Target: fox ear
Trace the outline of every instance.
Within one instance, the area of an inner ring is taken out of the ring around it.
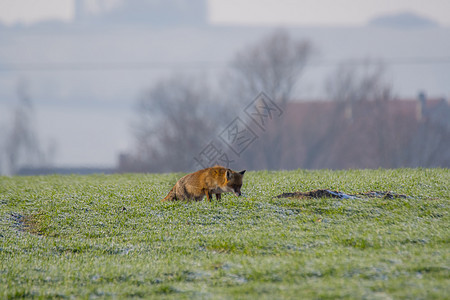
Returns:
[[[231,170],[227,169],[226,172],[226,176],[227,180],[230,180],[232,178],[232,174]]]
[[[239,174],[244,175],[244,173],[247,171],[245,170],[241,171],[240,170]]]

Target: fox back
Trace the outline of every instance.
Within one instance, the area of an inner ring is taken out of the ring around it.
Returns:
[[[190,200],[201,201],[205,195],[210,202],[214,193],[219,201],[222,193],[232,192],[237,196],[241,196],[241,189],[245,170],[238,172],[232,170],[221,166],[216,166],[204,169],[188,174],[180,179],[178,181],[169,193],[162,201],[185,200]]]

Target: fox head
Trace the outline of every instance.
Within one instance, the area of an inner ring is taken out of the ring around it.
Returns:
[[[241,196],[241,191],[243,176],[246,171],[247,170],[245,170],[238,172],[228,169],[226,170],[227,188],[227,192],[231,192],[235,194],[237,196]]]

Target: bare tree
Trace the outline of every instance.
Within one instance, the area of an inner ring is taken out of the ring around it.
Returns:
[[[19,82],[17,91],[18,97],[18,103],[12,115],[12,121],[10,126],[6,132],[6,139],[4,149],[5,155],[6,157],[7,173],[11,174],[15,174],[21,166],[25,165],[30,166],[43,164],[44,159],[44,154],[42,150],[37,136],[35,114],[31,99],[29,95],[27,82],[23,80]]]
[[[307,154],[303,165],[307,168],[330,168],[334,169],[351,168],[375,168],[382,167],[386,168],[407,167],[446,167],[450,165],[449,145],[450,135],[450,109],[447,101],[435,101],[427,105],[427,100],[423,96],[420,117],[417,116],[419,105],[411,101],[397,101],[393,95],[391,85],[386,79],[384,67],[378,63],[368,61],[361,65],[347,64],[338,68],[330,77],[326,85],[329,98],[333,100],[332,112],[327,112],[327,128],[326,132],[319,133],[319,125],[314,119],[310,120],[307,132],[301,135],[307,137]]]
[[[363,65],[356,65],[348,63],[338,67],[334,74],[332,74],[326,83],[327,96],[335,103],[333,112],[328,119],[329,127],[325,134],[314,138],[310,141],[305,167],[314,168],[384,167],[394,166],[396,156],[403,144],[398,143],[401,135],[402,139],[406,133],[397,131],[404,127],[389,115],[389,102],[394,99],[391,86],[385,79],[385,70],[382,64],[368,60]],[[310,130],[315,130],[313,125]]]
[[[266,93],[279,104],[283,104],[290,100],[291,94],[309,60],[315,52],[311,42],[307,40],[294,40],[285,29],[278,29],[276,31],[237,53],[231,63],[232,75],[234,87],[239,97],[246,99],[251,99],[263,91]]]
[[[187,171],[193,168],[193,158],[204,144],[213,136],[219,123],[220,113],[217,103],[212,101],[209,90],[197,80],[181,76],[176,76],[169,79],[160,81],[148,91],[143,94],[137,104],[137,120],[134,125],[134,134],[137,146],[132,158],[134,166],[131,171],[154,171],[158,172],[177,171]]]
[[[235,98],[243,99],[249,102],[261,92],[265,92],[283,111],[287,102],[291,98],[293,90],[311,57],[315,51],[311,43],[306,40],[296,40],[291,37],[286,30],[279,29],[261,40],[237,53],[231,63],[231,71],[232,91]],[[280,169],[282,160],[282,140],[288,138],[284,129],[283,118],[274,120],[275,124],[271,124],[271,132],[258,139],[254,147],[248,148],[244,154],[244,159],[250,168]]]
[[[250,47],[237,54],[231,63],[231,67],[227,79],[221,82],[222,92],[213,97],[207,87],[193,79],[179,76],[161,81],[143,94],[137,105],[137,120],[133,126],[136,145],[134,153],[121,156],[122,171],[181,171],[190,170],[195,164],[193,159],[207,143],[217,137],[219,130],[223,130],[226,124],[237,116],[239,108],[244,109],[242,103],[249,102],[263,91],[280,105],[284,105],[290,97],[293,89],[313,51],[310,42],[293,40],[286,31],[279,30]],[[261,148],[246,151],[246,160],[250,161],[262,153],[265,163],[258,162],[259,167],[272,168],[279,168],[280,137],[281,131],[277,131],[269,136]]]
[[[447,101],[443,99],[432,107],[428,107],[425,94],[421,93],[420,97],[421,107],[421,116],[413,137],[404,152],[402,164],[411,167],[450,167],[450,135],[450,107]]]
[[[339,66],[335,71],[327,80],[325,84],[325,88],[329,98],[333,101],[344,103],[349,105],[353,105],[357,103],[371,101],[376,101],[387,98],[392,98],[392,88],[385,78],[386,69],[383,63],[367,59],[361,64],[354,64],[350,62],[345,62]]]

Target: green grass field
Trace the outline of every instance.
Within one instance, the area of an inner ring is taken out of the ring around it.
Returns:
[[[159,202],[183,174],[11,177],[0,177],[0,298],[116,298],[133,297],[156,298],[257,298],[277,299],[282,298],[433,299],[449,298],[450,292],[450,219],[449,215],[450,193],[450,171],[446,169],[400,169],[388,170],[247,172],[244,178],[243,196],[224,195],[221,202],[182,202],[164,203]],[[323,188],[352,193],[375,191],[389,191],[410,196],[406,198],[313,199],[272,198],[284,192],[305,191]]]

